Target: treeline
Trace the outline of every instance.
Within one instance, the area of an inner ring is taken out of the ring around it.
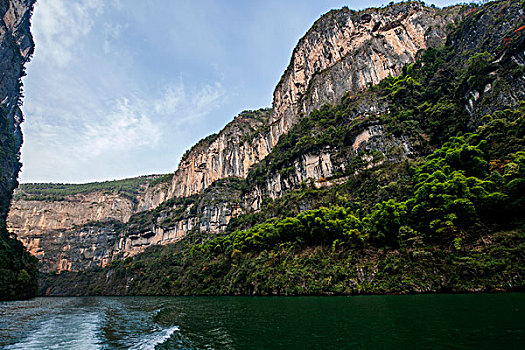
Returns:
[[[30,183],[20,184],[19,189],[15,194],[14,199],[37,200],[42,200],[57,201],[62,200],[67,196],[82,194],[99,191],[118,193],[133,199],[135,199],[142,186],[149,184],[157,184],[163,182],[170,182],[172,174],[166,175],[151,175],[119,180],[78,184],[46,183]]]

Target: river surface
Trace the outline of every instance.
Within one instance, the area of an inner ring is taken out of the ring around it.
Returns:
[[[390,349],[525,349],[525,293],[507,293],[499,294],[320,297],[108,297],[40,298],[27,301],[0,302],[0,348],[5,349]]]

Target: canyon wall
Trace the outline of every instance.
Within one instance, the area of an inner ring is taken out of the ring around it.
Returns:
[[[239,179],[232,178],[217,181],[198,195],[168,200],[156,206],[155,194],[159,189],[168,186],[166,182],[160,182],[154,180],[140,187],[134,198],[115,189],[107,189],[65,196],[52,200],[22,193],[24,186],[15,195],[8,219],[9,229],[17,234],[28,250],[42,262],[42,271],[46,272],[77,271],[96,266],[105,266],[113,260],[126,258],[138,254],[151,245],[172,243],[178,241],[191,231],[214,233],[223,232],[231,219],[241,213],[243,209]],[[140,210],[148,205],[155,206],[153,210]],[[145,201],[146,198],[155,198],[152,202]]]
[[[333,148],[303,155],[294,162],[295,170],[286,176],[276,173],[270,175],[263,186],[256,187],[241,199],[238,189],[222,186],[220,180],[235,178],[244,179],[252,169],[271,153],[281,136],[287,133],[302,117],[326,103],[335,103],[348,91],[357,93],[369,84],[375,84],[388,75],[398,75],[406,64],[414,61],[418,52],[429,47],[443,44],[450,26],[459,18],[459,7],[443,9],[428,8],[419,3],[413,2],[357,12],[345,8],[327,13],[319,19],[299,42],[292,55],[291,61],[275,90],[272,109],[243,112],[217,134],[202,140],[184,155],[176,172],[164,182],[152,184],[133,198],[125,198],[115,193],[100,192],[67,199],[65,204],[56,201],[32,202],[22,199],[15,200],[8,224],[43,262],[45,271],[81,270],[93,266],[104,266],[112,260],[132,256],[155,244],[165,244],[180,240],[187,232],[196,231],[215,233],[224,231],[230,219],[248,210],[259,210],[264,197],[277,198],[290,189],[309,179],[315,180],[318,186],[328,186],[332,183],[317,181],[344,170],[344,164],[361,150],[372,145],[378,150],[385,144],[402,145],[408,154],[411,148],[406,142],[392,139],[384,135],[381,125],[371,125],[356,134],[355,151],[341,158]],[[383,105],[367,104],[354,117],[362,117],[370,114],[387,112]]]

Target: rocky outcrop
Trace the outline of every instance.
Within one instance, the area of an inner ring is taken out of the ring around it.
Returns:
[[[242,181],[237,178],[230,178],[217,181],[201,193],[188,198],[175,198],[164,203],[154,211],[140,213],[133,217],[125,228],[118,244],[115,248],[115,254],[122,258],[135,255],[152,245],[173,243],[183,238],[190,232],[202,232],[212,234],[224,232],[231,219],[244,212],[244,205],[241,188]]]
[[[201,141],[184,155],[174,175],[169,193],[170,198],[188,196],[199,193],[217,180],[232,177],[246,177],[250,168],[264,158],[271,150],[271,145],[268,140],[265,126],[267,126],[271,110],[267,109],[262,109],[257,111],[247,111],[240,114],[222,130],[218,134],[212,135]]]
[[[113,247],[119,236],[120,232],[121,223],[113,220],[105,220],[105,221],[88,224],[68,230],[49,230],[41,231],[41,235],[29,236],[25,238],[27,249],[37,256],[41,263],[41,272],[77,271],[95,267],[105,266],[113,260]]]
[[[332,11],[321,17],[300,41],[293,52],[291,61],[274,92],[273,107],[270,136],[272,145],[296,123],[299,118],[326,103],[333,103],[339,100],[345,92],[361,90],[369,84],[375,84],[387,76],[400,74],[403,66],[414,61],[417,53],[421,50],[443,44],[447,35],[447,26],[458,20],[459,7],[442,9],[429,8],[417,2],[401,3],[379,9],[369,9],[357,12],[344,8],[337,11]]]
[[[174,178],[172,174],[168,175],[164,175],[162,179],[158,179],[155,182],[149,183],[145,186],[144,190],[139,192],[134,201],[136,203],[136,207],[134,208],[134,212],[139,212],[154,209],[167,200],[168,198],[169,191],[171,179]]]

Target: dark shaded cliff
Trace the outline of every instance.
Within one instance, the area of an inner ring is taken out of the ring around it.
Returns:
[[[29,254],[18,240],[7,231],[6,222],[9,206],[14,188],[18,185],[17,178],[21,165],[19,161],[22,136],[20,127],[23,117],[20,108],[22,101],[22,87],[21,78],[25,75],[24,66],[30,59],[34,49],[34,45],[30,29],[30,19],[35,0],[12,0],[0,2],[0,70],[1,74],[0,83],[0,225],[0,300],[25,298],[34,296],[36,291],[36,277],[38,273],[36,267],[36,259]]]

